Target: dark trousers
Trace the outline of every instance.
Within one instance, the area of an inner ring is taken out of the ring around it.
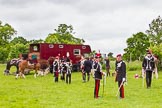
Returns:
[[[98,98],[99,96],[98,97],[100,85],[100,80],[96,79],[95,78],[95,83],[94,94],[94,98]]]
[[[50,65],[50,73],[53,73],[53,65],[54,64]]]
[[[90,79],[90,72],[83,72],[83,81],[86,81],[86,75],[88,77],[87,80],[88,82]]]
[[[71,84],[71,74],[66,74],[66,83],[69,84],[67,83]]]
[[[59,72],[57,71],[55,72],[54,73],[54,81],[57,82],[58,82]]]
[[[146,82],[147,88],[151,87],[152,75],[152,71],[146,71]]]
[[[109,67],[106,67],[107,75],[108,76],[110,76],[110,71]]]
[[[65,72],[62,72],[61,75],[61,80],[65,80]]]
[[[124,86],[123,86],[124,83],[122,84],[122,81],[118,81],[118,87],[120,87],[119,92],[120,92],[120,98],[124,98]],[[121,84],[122,84],[122,85]]]

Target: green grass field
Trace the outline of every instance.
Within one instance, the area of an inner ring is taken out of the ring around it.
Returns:
[[[159,79],[152,79],[152,85],[151,89],[146,89],[145,85],[142,84],[143,78],[135,79],[133,74],[137,73],[140,74],[140,71],[131,71],[127,72],[127,77],[128,83],[125,87],[125,99],[119,99],[116,95],[118,89],[117,87],[117,83],[114,82],[114,77],[107,77],[106,81],[105,90],[103,97],[96,99],[93,98],[94,86],[94,80],[92,77],[89,82],[82,83],[82,77],[80,72],[76,72],[72,73],[72,83],[69,85],[64,82],[59,80],[59,83],[53,83],[53,74],[48,74],[47,76],[34,78],[34,72],[32,72],[28,75],[26,75],[26,79],[15,79],[15,76],[11,75],[7,76],[2,75],[5,68],[5,65],[0,65],[0,73],[1,71],[0,78],[0,108],[162,108],[162,75],[160,71],[159,75]],[[100,96],[102,96],[103,90],[103,86],[102,79],[100,89]],[[12,68],[12,72],[16,69]],[[113,70],[110,71],[113,72]]]

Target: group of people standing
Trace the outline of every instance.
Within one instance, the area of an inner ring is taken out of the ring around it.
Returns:
[[[62,57],[64,58],[60,58],[57,56],[53,59],[49,60],[50,66],[50,72],[53,73],[54,77],[54,82],[58,82],[59,78],[59,74],[60,75],[60,79],[64,81],[65,81],[65,79],[67,84],[71,84],[71,79],[72,67],[72,63],[70,59],[68,58],[66,58]]]
[[[151,50],[146,50],[146,55],[143,60],[142,63],[142,69],[144,73],[144,75],[146,79],[146,86],[148,89],[151,88],[151,84],[153,76],[151,75],[155,74],[157,80],[158,78],[158,74],[157,67],[158,61],[158,57],[153,54]],[[116,56],[115,69],[116,74],[115,81],[118,82],[118,86],[119,90],[118,92],[120,93],[119,98],[122,99],[125,97],[124,94],[124,84],[126,81],[126,63],[122,60],[122,56],[123,55],[119,54]],[[97,65],[101,68],[97,70],[95,70],[95,91],[94,93],[96,98],[98,98],[99,84],[100,82],[98,80],[103,78],[100,76],[105,75],[102,71],[101,65]],[[107,76],[110,76],[110,70],[109,72],[110,66],[110,61],[108,59],[104,59],[106,60],[106,66]],[[97,57],[97,62],[101,61],[98,58]],[[96,77],[99,76],[101,77]]]
[[[85,58],[87,59],[82,59],[81,63],[81,67],[82,71],[83,82],[86,82],[86,74],[88,77],[87,81],[89,81],[90,78],[90,74],[91,72],[95,81],[94,94],[94,98],[98,99],[100,97],[99,94],[100,82],[102,78],[102,76],[110,76],[110,70],[109,72],[110,67],[110,63],[109,59],[105,59],[106,63],[106,69],[107,73],[103,72],[101,62],[101,54],[96,54],[94,58],[93,59]],[[120,98],[124,98],[124,87],[123,85],[126,80],[126,65],[125,63],[122,59],[121,54],[118,54],[116,60],[115,67],[116,65],[116,77],[115,81],[118,82],[119,90],[120,94]]]
[[[102,76],[104,73],[102,71],[102,66],[100,62],[100,60],[101,56],[97,56],[97,54],[95,57],[90,59],[89,57],[88,59],[88,57],[84,59],[83,57],[81,61],[81,66],[82,74],[83,82],[89,81],[90,79],[90,74],[92,74],[92,75],[95,80],[94,96],[94,98],[98,98],[99,97],[98,92],[99,94],[100,82],[101,78],[102,80]],[[86,77],[87,75],[87,79],[86,81]]]
[[[101,54],[96,54],[95,57],[91,58],[87,57],[86,58],[82,57],[80,64],[80,66],[82,74],[82,78],[83,82],[87,82],[91,79],[90,78],[91,73],[95,81],[94,92],[94,98],[98,99],[99,98],[99,94],[100,82],[102,78],[102,76],[110,76],[110,62],[108,58],[105,59],[106,70],[106,74],[104,71],[103,73],[101,62]],[[66,83],[69,84],[71,83],[71,78],[72,64],[69,58],[64,59],[60,59],[57,57],[56,56],[54,60],[51,64],[51,70],[50,68],[51,73],[54,73],[54,81],[57,82],[58,82],[59,73],[61,76],[61,80],[65,80],[66,79]],[[124,84],[126,81],[126,63],[122,60],[122,56],[123,55],[119,54],[116,56],[115,69],[115,82],[119,83],[118,84],[118,86],[119,98],[122,99],[125,97],[124,94]],[[156,65],[155,60],[158,58],[155,58],[150,50],[147,50],[147,54],[144,58],[142,64],[142,68],[146,76],[146,82],[147,88],[150,88],[151,86],[152,75],[153,71],[157,68]],[[66,74],[66,78],[65,77]]]

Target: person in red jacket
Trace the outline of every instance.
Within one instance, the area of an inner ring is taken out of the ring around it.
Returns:
[[[116,73],[116,77],[115,81],[119,83],[118,84],[120,94],[120,98],[123,99],[124,97],[124,85],[123,87],[125,80],[126,82],[126,65],[124,61],[123,62],[121,54],[118,54],[116,57],[116,65],[115,63],[116,70],[115,68]]]
[[[100,82],[101,78],[102,80],[102,75],[106,75],[104,74],[106,73],[102,72],[102,65],[100,63],[100,57],[98,56],[96,56],[95,59],[94,63],[93,61],[92,70],[93,68],[95,73],[94,74],[95,83],[94,94],[94,98],[98,99],[99,98],[99,94]]]

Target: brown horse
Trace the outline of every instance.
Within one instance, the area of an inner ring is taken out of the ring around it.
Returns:
[[[33,64],[30,63],[29,60],[22,60],[19,64],[19,72],[16,76],[16,80],[18,77],[19,76],[23,78],[25,78],[25,74],[24,76],[25,72],[24,74],[25,70],[26,69],[35,70],[34,78],[35,77],[36,77],[38,73],[38,70],[43,70],[41,71],[45,72],[45,69],[48,68],[49,64],[48,66],[48,61],[46,60],[37,60],[39,61]]]
[[[47,60],[41,59],[43,60],[38,60],[38,62],[40,65],[39,72],[38,70],[35,74],[35,79],[37,75],[38,77],[39,75],[43,76],[47,74],[49,70],[49,64],[48,60]]]

